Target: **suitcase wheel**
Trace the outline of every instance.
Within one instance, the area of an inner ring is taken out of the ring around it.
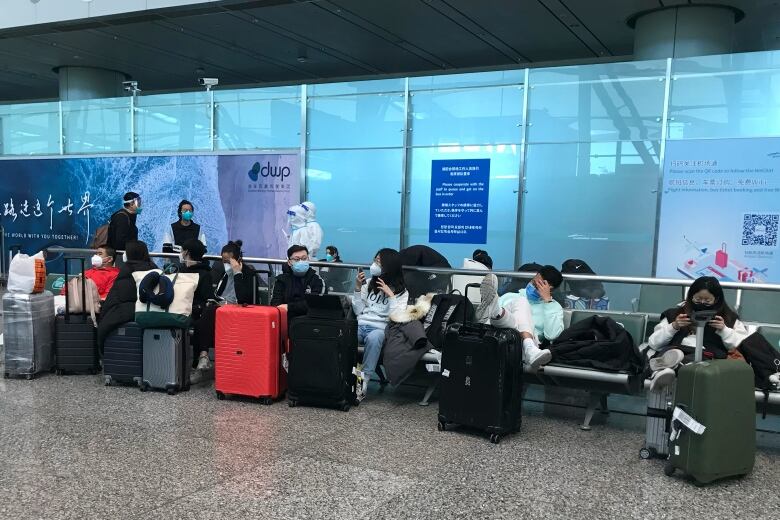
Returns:
[[[29,380],[33,380],[35,377],[35,375],[33,374],[26,374],[25,379],[29,381]]]
[[[261,403],[264,405],[272,405],[274,401],[273,400],[273,399],[269,397],[266,397],[261,399]]]
[[[225,395],[224,393],[220,391],[216,391],[216,396],[218,400],[223,400],[225,399]]]
[[[644,460],[648,460],[657,456],[657,453],[655,449],[651,448],[644,447],[639,450],[639,455],[640,459]]]
[[[288,406],[291,408],[293,408],[297,406],[297,401],[292,399],[288,400]]]
[[[669,462],[667,462],[664,467],[664,474],[669,477],[673,476],[675,472],[676,468]]]
[[[10,378],[10,374],[6,372],[3,377],[5,378],[3,379],[7,379]]]
[[[149,388],[148,384],[142,382],[139,386],[141,392],[146,392],[148,389]]]
[[[177,391],[176,392],[176,388],[172,387],[170,387],[166,389],[168,395],[176,395]]]
[[[350,405],[349,403],[345,403],[341,405],[340,409],[344,412],[348,412],[350,409]]]
[[[437,430],[441,432],[442,431],[446,431],[446,425],[444,422],[440,421],[437,424]]]
[[[700,481],[694,478],[693,480],[693,484],[697,487],[702,488],[700,487],[705,487],[709,484]]]
[[[112,380],[113,379],[109,376],[106,376],[104,379],[105,386],[111,386]]]
[[[495,433],[490,435],[490,442],[494,444],[499,444],[501,439],[501,435]]]

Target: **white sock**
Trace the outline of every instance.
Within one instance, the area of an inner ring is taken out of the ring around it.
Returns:
[[[525,338],[523,341],[523,347],[525,348],[534,349],[538,349],[537,345],[536,344],[532,338]]]

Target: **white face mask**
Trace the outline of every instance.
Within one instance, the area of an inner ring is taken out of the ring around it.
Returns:
[[[231,264],[229,263],[223,263],[224,268],[225,272],[229,275],[233,275],[233,269]]]
[[[128,259],[127,258],[127,254],[128,253],[124,252],[122,258],[124,263],[127,263]]]
[[[103,262],[102,258],[98,255],[93,255],[91,258],[91,264],[94,268],[98,268],[102,267],[103,263]]]
[[[375,262],[373,262],[370,267],[370,273],[372,277],[377,277],[381,275],[382,273],[382,268]]]

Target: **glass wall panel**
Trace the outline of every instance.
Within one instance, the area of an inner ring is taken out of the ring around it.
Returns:
[[[60,146],[59,102],[54,102],[19,104],[11,105],[0,105],[0,152],[4,155],[60,154]]]
[[[723,55],[679,59],[673,60],[668,139],[771,136],[780,135],[780,51]]]
[[[399,248],[403,149],[375,149],[362,150],[309,151],[307,159],[307,198],[316,203],[318,220],[325,232],[321,249],[323,257],[325,245],[336,245],[344,262],[370,262],[376,252],[383,247]]]
[[[140,96],[136,98],[135,120],[136,138],[136,148],[137,152],[211,150],[211,111],[209,94],[205,92],[189,92],[184,93]]]
[[[641,276],[652,276],[658,180],[658,142],[634,141],[634,142],[543,144],[530,144],[527,151],[526,188],[523,211],[522,236],[522,261],[558,265],[568,258],[584,259],[598,274]],[[630,299],[637,296],[638,287],[625,285],[608,288],[612,309],[630,309]]]
[[[88,154],[101,153],[128,152],[132,151],[131,134],[131,97],[126,97],[71,101],[62,101],[64,146],[66,154]]]
[[[300,98],[300,86],[261,89],[248,89],[225,91],[215,91],[215,122],[216,148],[222,150],[236,150],[278,148],[296,148],[300,146],[301,119]]]
[[[435,89],[445,89],[520,84],[524,82],[525,69],[518,69],[514,70],[481,72],[458,74],[445,74],[430,76],[413,77],[409,79],[409,85],[410,91]]]
[[[660,139],[665,89],[666,60],[535,69],[529,71],[529,116],[528,141],[544,143]]]
[[[373,80],[333,83],[325,83],[309,85],[307,93],[310,97],[324,96],[345,95],[404,92],[405,78],[391,78],[393,79]]]
[[[515,231],[517,215],[520,160],[520,145],[446,146],[424,148],[414,148],[411,153],[410,169],[409,221],[408,238],[409,244],[427,244],[446,256],[453,266],[461,266],[464,258],[471,258],[473,250],[478,248],[487,250],[492,257],[495,269],[512,269],[514,264],[515,244]],[[439,159],[490,159],[490,179],[488,213],[487,242],[483,244],[463,244],[429,243],[429,233],[432,161]]]
[[[321,97],[309,97],[308,102],[308,148],[313,149],[397,147],[403,146],[405,124],[406,120],[404,94],[400,93],[380,94],[349,96]]]
[[[521,141],[522,123],[523,93],[522,86],[513,86],[417,92],[411,94],[413,130],[412,135],[412,146],[458,145],[519,143]]]

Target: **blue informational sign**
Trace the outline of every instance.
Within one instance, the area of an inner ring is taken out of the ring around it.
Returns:
[[[487,240],[487,228],[490,172],[490,159],[461,159],[457,160],[432,160],[429,236],[429,243],[452,243],[485,244]]]
[[[753,139],[736,139],[671,140],[667,143],[664,170],[664,182],[657,256],[657,276],[696,278],[710,275],[724,282],[780,283],[780,250],[778,246],[778,232],[780,228],[780,138]]]

